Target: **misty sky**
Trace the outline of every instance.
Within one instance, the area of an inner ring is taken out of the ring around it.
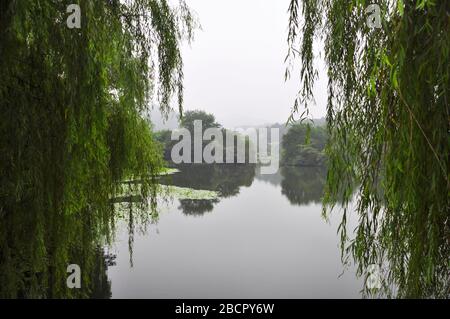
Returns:
[[[287,119],[296,94],[300,86],[296,72],[288,82],[284,82],[285,60],[287,50],[288,0],[186,0],[187,4],[197,13],[203,30],[197,31],[195,39],[191,46],[186,45],[183,50],[185,81],[185,110],[201,109],[214,114],[219,122],[226,127],[237,127],[241,125],[254,125],[278,122],[284,123]],[[326,98],[326,82],[323,63],[320,63],[320,79],[316,85],[316,106],[312,108],[313,118],[325,116]]]

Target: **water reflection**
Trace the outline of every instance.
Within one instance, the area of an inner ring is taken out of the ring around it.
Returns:
[[[139,237],[138,241],[147,235],[146,225],[151,223],[149,213],[136,197],[126,195],[114,197],[108,209],[98,210],[94,215],[85,210],[83,214],[50,216],[32,209],[23,214],[8,215],[0,214],[0,298],[110,298],[117,276],[111,281],[107,274],[116,268],[115,255],[105,252],[109,242],[114,241],[115,223],[125,223],[127,259],[128,267],[133,267],[132,258],[140,260],[148,255],[135,249],[135,236]],[[290,234],[296,234],[297,230],[288,225],[271,227],[282,221],[273,218],[273,214],[286,213],[299,210],[286,207],[280,198],[287,198],[291,205],[305,205],[313,203],[319,203],[322,195],[326,173],[324,169],[289,167],[282,168],[276,175],[259,175],[259,169],[253,165],[192,165],[179,167],[179,173],[161,178],[161,183],[201,190],[218,191],[219,199],[179,199],[174,208],[180,211],[185,216],[209,216],[205,220],[211,217],[230,214],[240,212],[239,219],[218,222],[216,232],[227,234],[226,226],[239,230],[234,239],[252,243],[254,249],[258,251],[263,247],[259,243],[272,236],[281,236],[285,230],[292,228]],[[79,264],[82,270],[82,289],[70,289],[66,287],[67,264]],[[218,248],[226,251],[239,244],[238,241],[229,247],[219,239]],[[281,262],[289,262],[290,258],[282,254],[282,251],[273,251]],[[218,204],[233,199],[232,206],[217,208]],[[211,256],[210,263],[216,263],[223,259],[219,256]],[[168,229],[168,232],[191,231],[190,226],[185,224],[186,230]],[[254,181],[263,182],[270,185],[271,190],[265,188]],[[279,242],[280,246],[291,247],[287,242]],[[317,214],[315,223],[321,223],[320,214]],[[174,248],[168,243],[165,249],[169,251]],[[309,241],[308,246],[312,249],[315,244]],[[157,295],[156,291],[143,297]],[[245,227],[250,227],[253,231],[246,232]],[[253,260],[247,260],[248,266],[253,264]],[[266,227],[268,232],[258,233]],[[251,213],[253,217],[245,217],[247,213]],[[299,250],[306,246],[300,243]],[[248,272],[249,278],[256,276]],[[241,196],[244,189],[247,195]],[[136,227],[143,231],[135,232]],[[154,252],[158,256],[158,247]],[[297,259],[291,261],[298,264]],[[127,273],[121,273],[125,278]],[[264,247],[272,245],[268,243]]]
[[[215,204],[219,203],[221,198],[227,198],[239,195],[241,187],[250,187],[255,179],[266,182],[276,187],[281,186],[281,193],[288,199],[291,204],[300,206],[312,203],[319,204],[322,198],[326,179],[326,167],[295,167],[291,166],[283,167],[275,174],[262,175],[257,167],[250,165],[196,165],[191,165],[178,166],[180,173],[165,177],[160,181],[164,184],[168,184],[183,187],[187,187],[200,190],[219,191],[220,199],[180,199],[178,208],[186,215],[197,216],[201,216],[206,213],[213,211]]]
[[[291,204],[298,205],[306,205],[312,203],[320,203],[322,198],[326,180],[326,168],[322,167],[281,167],[281,174],[283,177],[281,184],[282,190],[282,194],[288,198]]]
[[[214,204],[218,203],[220,201],[217,199],[212,200],[206,199],[179,199],[180,205],[178,208],[179,209],[183,212],[183,214],[191,216],[203,216],[205,213],[213,211],[214,208]]]
[[[337,214],[331,217],[328,223],[323,220],[320,201],[323,192],[326,173],[324,169],[314,168],[286,167],[273,175],[260,175],[257,167],[245,165],[191,165],[178,168],[180,172],[161,179],[161,183],[201,190],[218,191],[220,196],[216,200],[193,199],[175,199],[167,204],[167,208],[161,212],[158,224],[149,228],[147,234],[137,234],[134,239],[134,255],[133,270],[128,262],[127,246],[128,226],[123,224],[117,243],[118,264],[108,270],[112,283],[113,298],[271,298],[360,297],[361,284],[351,267],[340,277],[344,270],[340,257],[339,238],[336,233],[341,216]]]
[[[193,164],[191,165],[176,166],[182,172],[165,177],[160,181],[164,184],[169,184],[182,187],[187,187],[196,189],[200,189],[218,191],[221,197],[226,198],[239,194],[240,187],[250,187],[255,177],[255,165],[215,165]]]
[[[321,202],[325,185],[327,172],[325,167],[308,167],[284,166],[280,168],[277,174],[267,175],[262,175],[258,174],[256,177],[257,179],[268,183],[274,186],[281,186],[281,192],[289,201],[292,205],[307,205],[313,203],[317,204]]]
[[[51,219],[39,219],[37,212],[30,209],[26,217],[21,219],[16,216],[1,216],[0,221],[0,298],[97,298],[102,299],[111,297],[111,283],[107,275],[108,267],[114,265],[114,255],[107,253],[97,239],[101,230],[93,227],[93,221],[89,218],[82,218],[78,216],[55,216]],[[66,280],[69,275],[66,271],[69,264],[78,264],[81,269],[81,280],[82,284],[80,289],[69,289],[66,284]]]
[[[203,190],[218,191],[220,198],[228,198],[238,195],[241,187],[250,187],[255,177],[255,165],[194,165],[190,165],[176,166],[182,172],[161,178],[161,183],[181,187],[187,187],[199,190]],[[214,209],[214,205],[218,203],[221,199],[179,199],[180,206],[179,207],[185,215],[200,216]]]
[[[34,198],[23,198],[21,202],[2,202],[2,207],[7,207],[3,212],[0,207],[0,298],[111,298],[111,284],[107,276],[108,267],[113,266],[115,257],[104,249],[113,239],[115,223],[118,219],[117,213],[111,204],[107,202],[100,207],[88,207],[75,214],[61,213],[54,215],[45,210],[38,209]],[[81,273],[81,288],[68,288],[66,279],[72,274],[66,270],[71,263],[79,266]]]

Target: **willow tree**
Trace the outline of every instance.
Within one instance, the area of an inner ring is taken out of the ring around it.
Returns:
[[[43,297],[86,296],[92,293],[89,276],[97,255],[102,235],[108,235],[115,219],[108,200],[118,189],[117,182],[125,178],[136,177],[143,181],[141,191],[144,196],[155,191],[155,176],[162,167],[160,151],[153,139],[146,114],[153,95],[158,95],[162,111],[168,111],[171,96],[176,94],[181,108],[182,98],[182,61],[180,53],[180,41],[191,38],[195,22],[183,0],[176,6],[170,6],[166,0],[95,1],[87,0],[54,1],[50,0],[2,0],[0,7],[0,172],[0,297]],[[84,289],[69,291],[66,286],[66,266],[71,263],[78,263],[82,269]],[[81,11],[81,28],[69,28],[67,8],[71,4],[78,4]]]
[[[449,180],[448,165],[449,155],[450,21],[450,2],[446,0],[377,0],[380,16],[368,0],[290,0],[289,58],[300,60],[301,89],[293,109],[295,115],[304,106],[307,114],[313,98],[313,86],[316,78],[314,42],[322,43],[328,76],[327,120],[330,138],[327,150],[329,158],[325,212],[329,212],[339,198],[344,201],[344,208],[349,207],[354,179],[358,182],[356,211],[359,218],[354,237],[346,230],[347,212],[345,208],[340,231],[344,257],[354,257],[360,274],[366,273],[370,264],[382,265],[383,291],[398,297],[448,297],[450,293],[450,245]],[[381,24],[377,29],[376,24],[378,17]]]

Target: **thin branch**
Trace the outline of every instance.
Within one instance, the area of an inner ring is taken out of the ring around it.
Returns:
[[[447,175],[445,168],[440,159],[436,151],[427,136],[422,127],[416,118],[414,114],[409,106],[405,100],[402,94],[400,89],[398,89],[398,92],[401,99],[405,105],[410,114],[419,128],[422,134],[426,140],[429,146],[438,162],[442,170],[444,177],[447,182],[447,187],[450,188],[450,184]]]

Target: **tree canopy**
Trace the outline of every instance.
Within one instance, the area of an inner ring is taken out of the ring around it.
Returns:
[[[194,131],[194,121],[198,120],[202,121],[202,127],[203,129],[212,128],[218,128],[222,126],[218,123],[217,123],[214,115],[200,110],[195,110],[191,111],[187,111],[181,119],[180,123],[181,127],[188,129],[193,135]]]
[[[325,127],[321,126],[308,127],[306,124],[295,124],[290,126],[287,132],[282,139],[282,164],[285,165],[312,166],[321,166],[325,165],[325,156],[324,151],[327,140],[327,136]]]
[[[291,0],[288,41],[289,45],[288,59],[292,62],[299,58],[301,87],[293,109],[294,114],[305,108],[305,118],[313,100],[313,88],[317,73],[314,64],[316,42],[324,44],[324,58],[327,65],[328,83],[327,121],[330,138],[327,148],[329,167],[327,180],[326,213],[341,196],[346,209],[352,196],[352,178],[358,181],[356,213],[360,216],[355,239],[346,231],[347,210],[345,210],[340,229],[344,256],[352,256],[358,265],[359,272],[363,275],[371,264],[381,265],[384,271],[383,292],[400,297],[448,297],[450,293],[450,240],[449,179],[448,164],[450,141],[448,137],[449,124],[450,52],[450,2],[446,0],[377,0],[380,10],[381,28],[372,28],[367,22],[369,1],[327,0]]]

